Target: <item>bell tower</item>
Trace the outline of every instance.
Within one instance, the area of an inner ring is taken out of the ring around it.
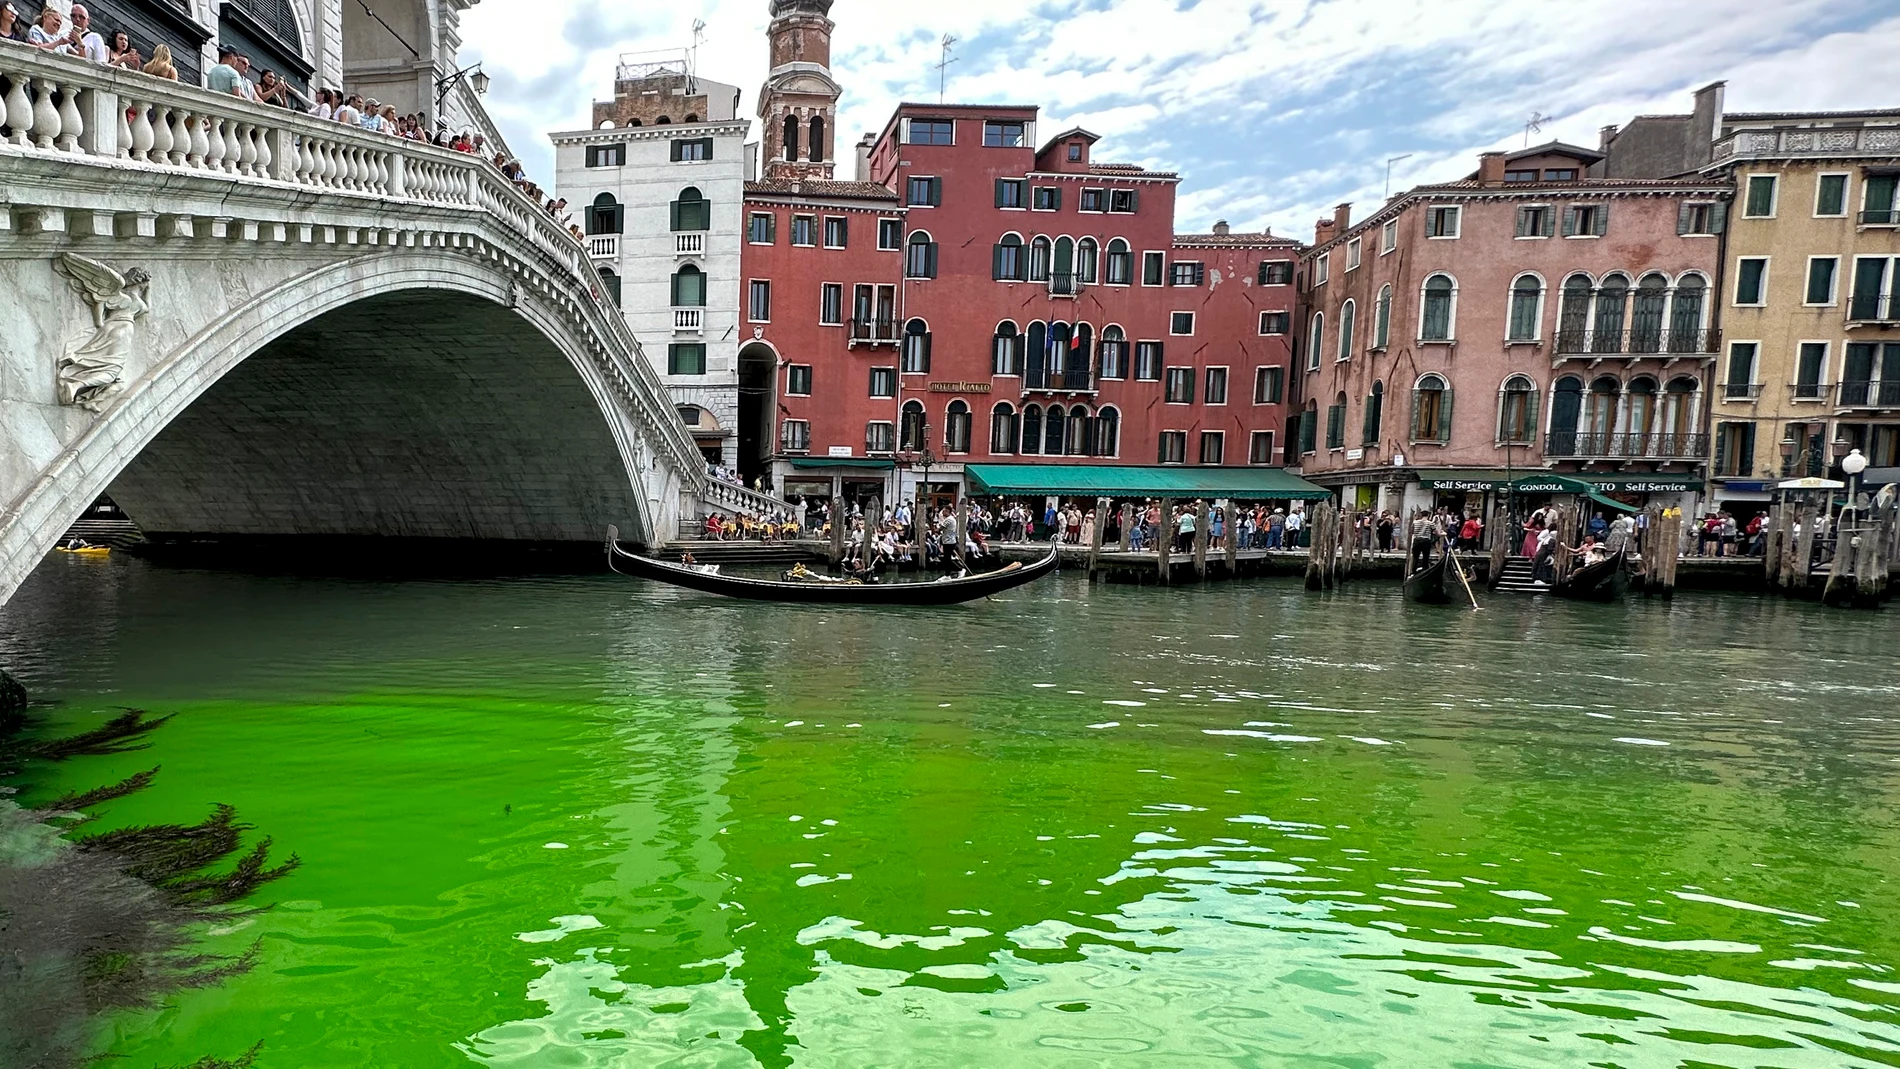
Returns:
[[[759,114],[762,130],[763,177],[767,179],[831,179],[834,175],[836,148],[836,103],[841,93],[829,69],[833,23],[828,16],[833,0],[771,0],[768,34],[771,66],[759,96]]]

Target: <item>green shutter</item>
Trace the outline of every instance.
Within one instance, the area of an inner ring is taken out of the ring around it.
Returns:
[[[1595,236],[1605,236],[1607,228],[1607,220],[1610,209],[1610,204],[1598,205],[1595,212],[1594,232]]]
[[[928,203],[932,206],[941,206],[942,182],[941,178],[931,178],[928,183],[929,187]]]
[[[1715,234],[1725,233],[1729,205],[1725,202],[1717,202],[1711,206],[1710,217],[1711,222],[1710,233]]]
[[[670,202],[669,209],[670,229],[674,231],[679,231],[682,229],[681,224],[681,210],[680,201],[676,201]]]
[[[1677,235],[1685,235],[1690,232],[1691,218],[1691,205],[1686,202],[1679,204],[1677,227]]]
[[[1718,475],[1741,474],[1737,465],[1738,470],[1733,472],[1726,470],[1727,450],[1727,445],[1731,424],[1727,423],[1718,423],[1716,433],[1714,446],[1715,470]]]
[[[1565,237],[1576,236],[1578,208],[1574,207],[1566,207],[1563,213],[1562,232]]]
[[[1526,398],[1526,424],[1528,439],[1533,442],[1538,441],[1540,428],[1539,415],[1539,403],[1542,395],[1534,389]]]
[[[1061,187],[1051,187],[1052,200],[1052,208],[1055,210],[1060,210],[1062,206],[1062,197],[1063,191]]]
[[[1006,179],[995,179],[995,197],[994,206],[998,208],[1005,207],[1005,191]]]
[[[849,219],[846,217],[838,217],[836,221],[838,225],[839,233],[839,245],[842,247],[848,247],[849,243]]]
[[[932,333],[927,331],[923,335],[922,347],[922,371],[926,373],[930,370],[931,363]]]
[[[993,247],[992,270],[992,280],[1004,280],[1004,274],[1003,259],[1005,246],[999,243]]]
[[[1740,475],[1753,475],[1753,465],[1756,425],[1751,423],[1741,425],[1741,443],[1738,449],[1738,464]]]
[[[1415,388],[1412,395],[1413,403],[1412,407],[1410,440],[1422,440],[1425,436],[1420,426],[1422,410],[1422,391]]]
[[[1438,433],[1437,440],[1441,442],[1449,442],[1451,437],[1452,423],[1452,415],[1454,391],[1448,384],[1441,396]]]
[[[1555,208],[1545,210],[1542,219],[1542,225],[1541,230],[1542,236],[1547,237],[1554,236],[1556,221]]]

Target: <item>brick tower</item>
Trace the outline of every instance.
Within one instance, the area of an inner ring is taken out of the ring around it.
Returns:
[[[831,179],[834,174],[836,139],[836,103],[841,93],[829,69],[832,23],[828,16],[833,0],[771,0],[769,30],[771,66],[760,95],[758,112],[763,132],[763,176],[767,179]]]

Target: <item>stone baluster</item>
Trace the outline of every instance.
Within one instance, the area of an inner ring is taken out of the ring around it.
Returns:
[[[247,163],[253,175],[266,178],[273,177],[272,165],[273,161],[273,153],[270,142],[271,131],[258,126],[247,126]]]
[[[388,191],[391,196],[409,196],[409,178],[411,162],[402,151],[392,152],[389,164]]]
[[[11,144],[23,146],[28,145],[28,135],[33,122],[33,106],[27,91],[27,80],[19,74],[10,74],[11,86],[5,98],[4,117],[10,132],[8,139]]]
[[[202,156],[202,144],[194,139],[193,129],[197,117],[186,108],[173,108],[171,112],[172,132],[172,141],[171,162],[174,166],[185,166],[191,155],[196,151]],[[202,137],[201,130],[196,136]]]
[[[214,115],[193,118],[191,126],[193,136],[189,162],[192,167],[220,171],[225,155],[225,146],[220,127],[227,121],[223,117]]]
[[[318,184],[332,189],[337,184],[339,162],[333,145],[327,141],[321,141],[314,147],[319,159]]]
[[[321,165],[317,158],[314,139],[308,136],[297,136],[285,147],[288,153],[287,180],[295,184],[304,185],[317,185]]]
[[[116,144],[116,155],[121,158],[127,158],[132,154],[134,145],[133,126],[131,119],[131,110],[137,106],[128,101],[123,101],[114,109],[118,130],[118,136]]]
[[[247,174],[249,164],[254,158],[254,152],[249,160],[245,158],[244,145],[238,134],[238,120],[229,118],[223,121],[223,137],[224,141],[223,168],[227,172]]]
[[[150,121],[151,137],[149,149],[149,162],[163,165],[170,162],[170,152],[173,146],[173,138],[169,106],[155,104],[150,107]]]
[[[371,155],[371,190],[380,193],[387,192],[389,173],[388,160],[389,153],[381,151],[374,151]]]
[[[35,101],[33,110],[32,133],[34,145],[43,150],[53,149],[53,141],[60,129],[60,115],[52,99],[54,88],[53,83],[37,77],[34,81]]]
[[[78,103],[80,87],[73,85],[68,85],[61,90],[61,100],[59,106],[59,113],[61,125],[57,141],[58,149],[69,152],[78,152],[78,141],[85,131]]]

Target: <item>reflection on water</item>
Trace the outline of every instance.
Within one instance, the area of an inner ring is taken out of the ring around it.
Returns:
[[[254,973],[118,1022],[105,1042],[135,1065],[171,1064],[263,1040],[269,1066],[815,1065],[1862,1066],[1900,1065],[1900,903],[1895,892],[1896,670],[1875,619],[1727,597],[1607,608],[1495,599],[1479,614],[1405,605],[1383,587],[1318,598],[1277,582],[1165,591],[1093,587],[1068,576],[959,610],[874,612],[732,603],[618,579],[376,585],[154,570],[128,560],[103,568],[48,567],[0,616],[0,658],[79,725],[93,708],[129,704],[179,711],[147,754],[89,764],[92,781],[164,763],[153,789],[110,810],[122,824],[173,819],[228,801],[306,862],[233,945],[264,939]],[[35,793],[66,789],[67,769],[32,772]]]

